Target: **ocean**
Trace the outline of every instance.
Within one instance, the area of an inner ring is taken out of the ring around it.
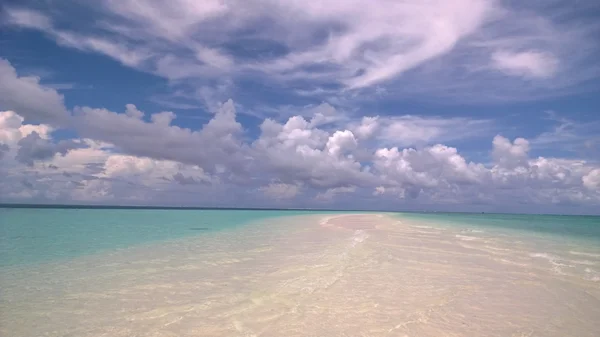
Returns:
[[[7,208],[0,208],[1,231],[0,236],[0,266],[19,265],[71,258],[88,254],[125,248],[136,245],[210,233],[217,231],[228,230],[269,218],[309,214],[302,211],[278,210],[227,210],[205,209],[200,210],[186,209],[181,210],[142,208],[77,208],[73,207],[61,208]],[[331,212],[313,212],[317,214]]]
[[[16,208],[0,207],[0,336],[438,336],[600,336],[600,217],[496,214],[299,211],[277,210]]]

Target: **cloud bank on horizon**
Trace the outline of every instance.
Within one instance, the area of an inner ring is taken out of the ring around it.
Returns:
[[[600,7],[595,1],[580,1],[574,4],[560,1],[528,2],[477,0],[425,1],[361,0],[341,1],[213,0],[200,1],[106,0],[93,3],[36,1],[5,5],[0,15],[0,29],[6,37],[0,52],[0,202],[32,202],[266,207],[322,207],[598,213],[600,206],[600,63],[600,26],[596,20]]]

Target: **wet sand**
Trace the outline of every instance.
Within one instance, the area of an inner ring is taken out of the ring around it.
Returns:
[[[2,336],[346,336],[600,336],[600,285],[596,271],[600,269],[600,255],[595,251],[574,251],[539,242],[529,243],[510,236],[497,236],[478,230],[467,231],[400,219],[383,214],[350,214],[327,216],[302,216],[272,219],[267,223],[227,232],[205,233],[197,237],[143,246],[29,268],[5,269],[1,277],[0,330]]]

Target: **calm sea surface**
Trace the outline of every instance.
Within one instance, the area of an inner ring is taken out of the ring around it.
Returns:
[[[285,216],[320,214],[333,214],[342,212],[275,210],[229,210],[115,209],[37,208],[0,208],[0,266],[35,263],[78,256],[107,250],[123,248],[137,244],[206,234],[224,230],[233,230],[244,225],[258,224],[261,220]],[[542,215],[442,213],[395,213],[399,217],[449,226],[486,228],[496,232],[508,231],[519,232],[529,236],[545,236],[559,241],[588,243],[600,245],[600,216],[564,216]]]
[[[498,214],[342,212],[263,210],[227,210],[28,208],[0,208],[0,335],[15,337],[48,336],[54,337],[147,336],[161,337],[300,336],[559,336],[600,337],[600,217]]]
[[[317,212],[282,210],[217,210],[213,209],[201,210],[127,209],[27,208],[0,208],[0,266],[35,263],[67,258],[114,249],[118,249],[145,243],[213,233],[217,231],[232,230],[244,225],[255,224],[262,220],[284,216],[311,214],[327,214],[336,212]]]

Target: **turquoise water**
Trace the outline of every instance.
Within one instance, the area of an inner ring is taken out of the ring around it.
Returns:
[[[286,210],[176,210],[154,209],[104,209],[48,208],[0,208],[0,266],[5,266],[36,263],[79,256],[104,251],[123,248],[144,243],[212,233],[258,222],[264,219],[283,216],[349,212],[292,211]],[[600,246],[600,216],[562,216],[540,215],[443,213],[398,213],[399,217],[460,227],[481,227],[491,231],[516,230],[525,234],[550,236],[557,240],[582,240]]]
[[[213,210],[27,208],[0,208],[0,336],[213,336],[327,336],[350,335],[388,336],[392,335],[421,336],[600,336],[600,229],[600,217],[438,213],[434,214],[393,213],[397,220],[378,215],[330,216],[348,212]]]
[[[400,217],[418,221],[439,223],[451,226],[465,227],[475,227],[492,231],[507,231],[516,232],[537,236],[542,236],[556,240],[573,241],[580,241],[600,245],[600,216],[584,216],[548,215],[504,214],[451,213],[398,213]]]
[[[255,222],[259,220],[282,216],[317,213],[319,212],[259,210],[175,210],[153,209],[115,209],[33,208],[0,208],[0,266],[28,264],[72,257],[109,250],[123,248],[138,244],[197,235],[203,235]]]

